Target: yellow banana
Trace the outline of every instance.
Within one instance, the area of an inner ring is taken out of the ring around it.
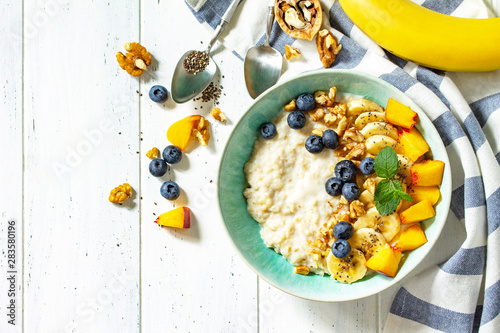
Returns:
[[[441,70],[470,72],[489,71],[500,69],[500,18],[480,19],[469,19],[453,17],[432,11],[416,4],[409,0],[339,0],[346,14],[361,30],[382,47],[397,56],[417,63],[421,65]]]

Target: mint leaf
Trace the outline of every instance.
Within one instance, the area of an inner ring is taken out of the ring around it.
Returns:
[[[385,216],[390,214],[394,212],[398,206],[400,202],[401,201],[394,197],[394,192],[389,192],[391,193],[387,193],[380,198],[375,197],[375,203],[377,210],[381,216]]]
[[[395,176],[398,172],[399,166],[397,155],[394,149],[388,146],[386,146],[379,152],[375,159],[374,164],[374,168],[377,175],[382,178],[391,178]]]
[[[375,190],[374,199],[376,207],[378,211],[381,216],[385,216],[390,214],[394,212],[398,206],[401,200],[412,201],[414,200],[410,195],[403,191],[402,185],[399,181],[391,179],[382,179],[377,185]]]
[[[403,191],[399,191],[395,193],[397,195],[398,199],[408,201],[412,201],[414,200],[412,196],[407,193]]]

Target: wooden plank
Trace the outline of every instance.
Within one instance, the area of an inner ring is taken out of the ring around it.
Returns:
[[[107,198],[111,188],[128,181],[138,192],[139,188],[139,122],[137,96],[138,82],[119,68],[115,58],[116,51],[123,50],[123,43],[139,38],[138,1],[102,2],[71,2],[55,0],[45,2],[25,1],[24,25],[26,34],[24,91],[25,192],[24,196],[26,257],[25,266],[25,332],[130,332],[139,330],[140,301],[139,278],[139,192],[123,206],[112,205]]]
[[[153,84],[162,84],[170,90],[170,82],[175,65],[182,54],[189,49],[204,49],[211,36],[195,19],[183,1],[177,0],[172,2],[143,1],[142,11],[141,40],[151,51],[156,60],[149,77],[145,76],[141,83],[141,127],[144,139],[141,143],[142,225],[142,332],[257,332],[257,326],[248,326],[247,317],[257,316],[257,278],[235,253],[227,237],[218,213],[216,195],[217,168],[224,145],[234,124],[244,112],[242,105],[251,101],[241,82],[242,77],[238,74],[243,64],[229,50],[216,46],[213,53],[224,76],[220,85],[230,87],[230,96],[222,96],[220,106],[230,119],[226,126],[216,123],[208,114],[211,104],[189,102],[177,105],[171,99],[162,106],[149,100],[148,91]],[[144,154],[155,145],[161,150],[169,144],[166,138],[168,125],[191,114],[201,114],[211,121],[211,141],[207,147],[190,147],[180,163],[172,166],[171,171],[160,179],[150,176],[148,170],[149,160]],[[153,222],[158,215],[179,205],[186,205],[192,209],[192,224],[190,229],[180,230],[159,227]],[[175,180],[182,189],[181,197],[173,203],[162,198],[158,189],[165,180]]]
[[[376,331],[377,325],[377,296],[374,296],[355,301],[332,303],[310,301],[292,296],[277,289],[260,279],[259,297],[260,311],[259,321],[261,333],[268,332],[313,332],[317,333],[326,332],[372,332]]]
[[[4,42],[0,65],[4,69],[0,73],[0,82],[2,89],[0,96],[0,156],[2,156],[2,172],[0,176],[0,183],[2,187],[0,194],[1,207],[0,212],[0,266],[1,276],[0,281],[1,301],[0,308],[3,315],[0,324],[0,332],[20,332],[22,323],[22,295],[23,257],[22,246],[23,236],[22,189],[23,167],[22,116],[22,3],[14,0],[0,1],[0,33]]]

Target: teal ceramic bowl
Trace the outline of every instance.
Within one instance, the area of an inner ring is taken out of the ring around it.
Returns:
[[[451,174],[447,153],[438,133],[432,123],[421,109],[404,94],[393,86],[371,75],[349,70],[321,70],[306,73],[288,80],[274,87],[256,99],[236,125],[225,147],[218,173],[218,196],[219,206],[224,225],[236,250],[249,267],[270,284],[290,294],[310,300],[333,302],[353,300],[376,294],[393,285],[402,279],[417,266],[429,252],[438,238],[446,220],[449,209],[451,192]],[[377,273],[366,277],[352,284],[342,284],[326,275],[322,276],[314,275],[305,276],[294,273],[293,266],[282,256],[266,246],[260,236],[260,226],[247,211],[247,203],[242,193],[247,186],[243,165],[250,159],[254,143],[259,135],[259,128],[262,123],[273,120],[287,103],[301,93],[313,93],[318,90],[326,90],[335,85],[339,92],[350,93],[372,100],[384,107],[390,97],[410,107],[419,114],[420,122],[417,127],[427,141],[432,151],[434,158],[445,162],[445,169],[441,191],[442,197],[436,207],[436,217],[423,222],[428,242],[405,257],[395,278],[391,278]]]

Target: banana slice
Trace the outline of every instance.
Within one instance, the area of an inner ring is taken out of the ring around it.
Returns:
[[[377,122],[386,121],[385,113],[384,112],[372,111],[374,112],[370,111],[369,112],[365,112],[360,114],[356,119],[355,121],[355,125],[358,129],[359,130],[363,129],[366,125],[372,122]]]
[[[351,249],[356,249],[361,251],[365,255],[365,259],[368,260],[380,247],[384,246],[387,242],[382,234],[370,228],[362,228],[355,231],[352,237],[347,241],[351,244]]]
[[[347,117],[352,116],[357,116],[365,112],[375,111],[378,112],[383,112],[383,110],[381,106],[374,102],[363,98],[359,99],[355,99],[348,102],[347,107]]]
[[[410,170],[413,164],[413,163],[407,156],[401,155],[398,154],[399,169],[398,174],[398,180],[402,180],[405,184],[409,186],[411,183],[411,174]]]
[[[397,143],[397,141],[390,137],[385,135],[375,135],[368,138],[365,143],[366,147],[368,153],[375,155],[376,155],[386,146],[390,146],[394,148],[396,147]]]
[[[356,249],[352,249],[350,255],[343,259],[336,258],[331,251],[326,259],[327,263],[327,267],[331,275],[331,277],[342,283],[351,283],[356,281],[364,277],[367,271],[366,262],[365,257],[362,252]]]
[[[378,121],[380,122],[373,122],[369,123],[360,131],[366,139],[367,138],[368,138],[375,135],[385,135],[390,137],[394,139],[394,140],[398,140],[398,132],[396,128],[390,124],[386,122],[382,122]]]
[[[360,201],[363,203],[365,210],[368,210],[375,206],[374,200],[374,196],[370,191],[366,190],[360,194],[360,195],[358,199]]]
[[[366,228],[371,228],[378,232],[382,234],[387,242],[390,242],[395,235],[400,231],[400,226],[401,224],[399,216],[396,212],[386,216],[381,216],[375,207],[368,210],[365,215],[359,217],[353,226],[355,230]]]

